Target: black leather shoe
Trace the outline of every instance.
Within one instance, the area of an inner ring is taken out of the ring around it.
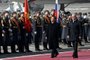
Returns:
[[[6,52],[3,53],[6,54],[10,54],[12,53]]]
[[[28,52],[33,52],[31,50],[27,50],[29,51],[25,51]]]
[[[48,48],[44,48],[43,50],[50,50]]]
[[[85,46],[82,44],[80,44],[80,46]]]
[[[60,54],[58,53],[56,53],[55,56],[56,57]]]
[[[38,51],[42,51],[43,50],[37,49],[34,50]]]
[[[73,47],[70,45],[68,45],[68,47]]]
[[[73,56],[73,58],[78,58],[78,56]]]
[[[15,50],[14,52],[10,52],[13,53],[17,53]]]
[[[73,55],[73,58],[78,58],[78,55]]]
[[[51,54],[51,58],[55,58],[54,54]]]

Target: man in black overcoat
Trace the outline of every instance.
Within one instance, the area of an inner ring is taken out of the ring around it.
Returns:
[[[78,58],[78,40],[80,32],[80,28],[79,23],[75,15],[74,16],[73,14],[72,19],[69,24],[68,27],[69,25],[69,36],[71,43],[72,41],[74,51],[73,54],[73,58]]]
[[[58,25],[56,22],[56,20],[54,16],[51,17],[51,22],[49,26],[49,44],[51,51],[52,49],[51,58],[57,57],[56,56],[58,55],[58,51],[55,49],[59,48],[57,47],[58,35],[58,28],[59,30]]]

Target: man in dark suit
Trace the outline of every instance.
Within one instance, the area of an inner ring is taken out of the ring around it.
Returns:
[[[75,15],[74,16],[73,14],[72,19],[69,24],[68,27],[69,25],[69,37],[73,45],[74,52],[73,53],[73,58],[78,58],[78,40],[80,32],[80,28],[79,23]]]
[[[57,57],[58,53],[59,52],[55,49],[59,48],[57,47],[58,35],[59,29],[58,31],[59,27],[58,29],[58,23],[57,25],[56,20],[54,16],[51,16],[51,20],[50,18],[51,22],[49,26],[49,41],[50,49],[52,50],[51,57],[52,58]]]

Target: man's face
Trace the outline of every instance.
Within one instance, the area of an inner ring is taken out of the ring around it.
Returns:
[[[5,17],[9,16],[9,14],[7,13],[5,13]]]
[[[74,16],[72,16],[72,20],[74,20],[75,22],[76,18],[75,16]]]
[[[17,15],[18,14],[13,14],[13,17],[16,17]]]
[[[53,17],[51,17],[51,22],[55,23],[53,22],[55,22],[55,18]]]
[[[21,14],[21,17],[24,17],[24,14]]]
[[[47,12],[45,12],[45,15],[49,15],[49,13]]]
[[[77,18],[81,17],[79,16],[81,15],[77,15]]]
[[[41,15],[38,13],[36,13],[37,18],[39,16]]]

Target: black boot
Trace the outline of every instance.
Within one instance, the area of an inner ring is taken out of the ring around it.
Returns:
[[[73,58],[78,58],[78,53],[74,52],[73,54]]]
[[[57,50],[55,49],[56,50],[52,50],[51,57],[52,58],[58,57],[56,56],[59,54]]]

